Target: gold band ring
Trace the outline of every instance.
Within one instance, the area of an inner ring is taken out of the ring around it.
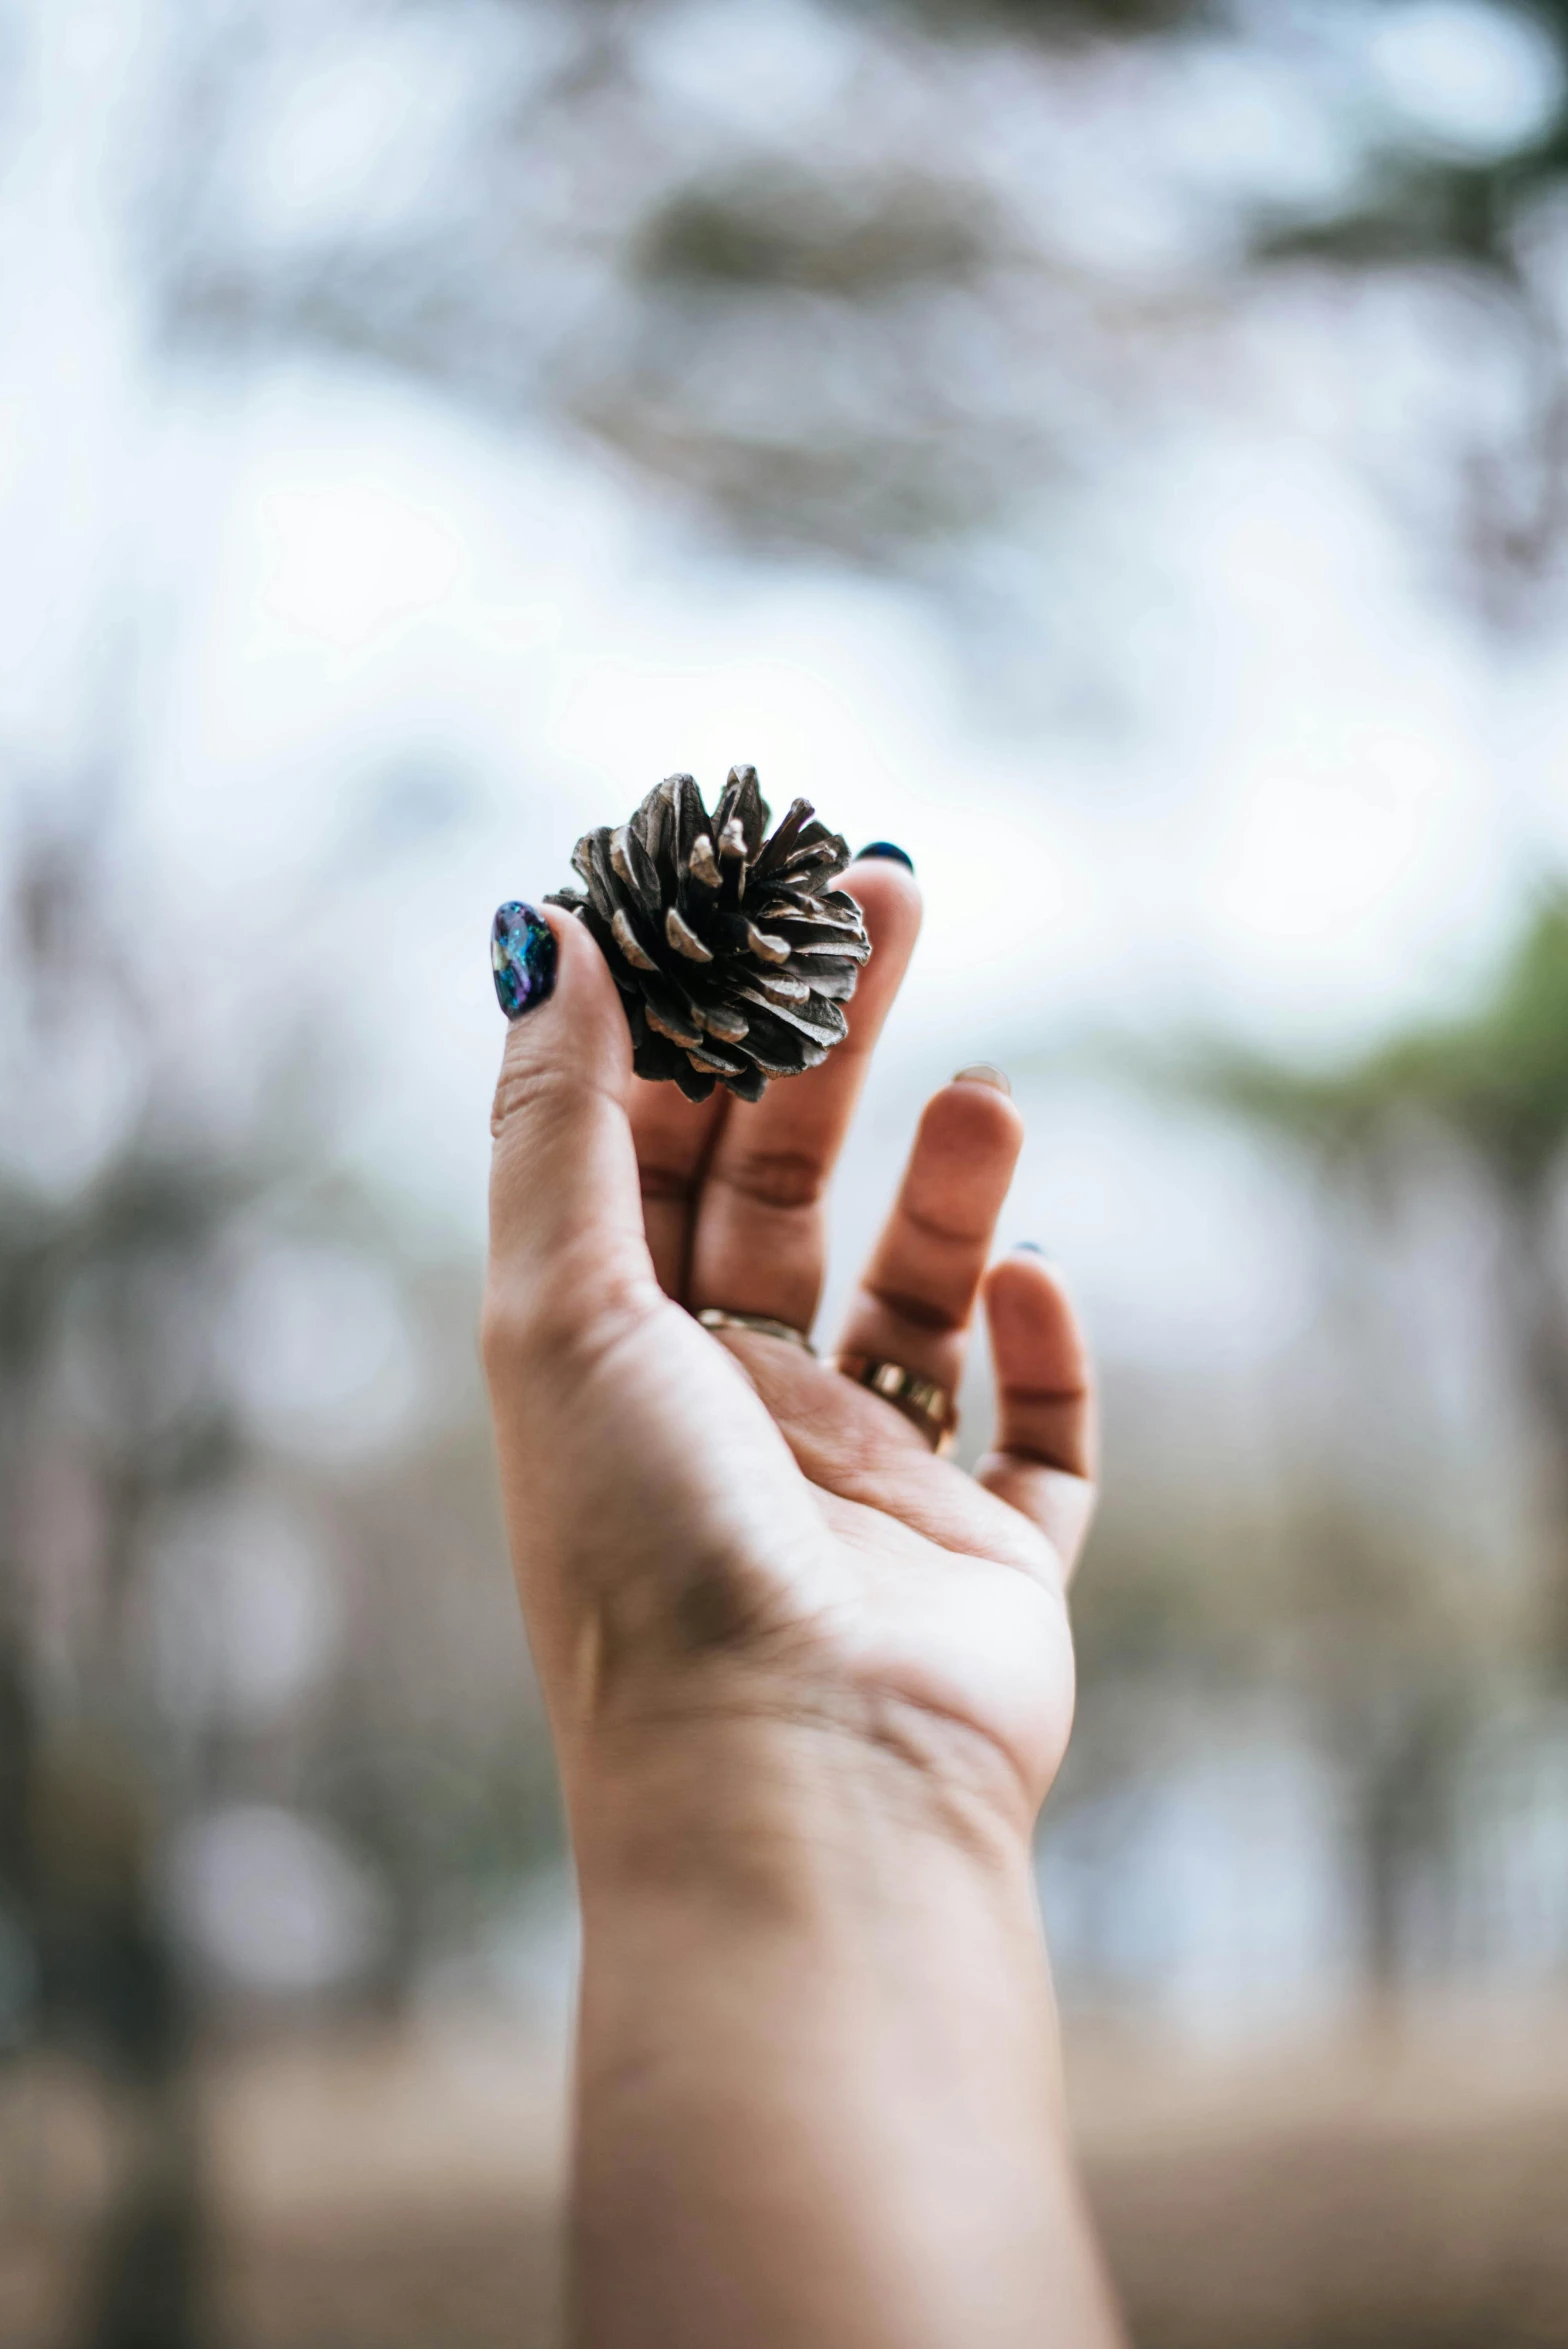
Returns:
[[[959,1417],[954,1396],[937,1382],[897,1364],[857,1354],[841,1354],[834,1365],[841,1374],[882,1397],[919,1429],[933,1451],[941,1456],[950,1450],[957,1435]]]
[[[796,1327],[776,1318],[713,1308],[700,1310],[696,1317],[702,1327],[712,1332],[736,1330],[765,1335],[788,1343],[815,1357],[815,1349],[808,1335]]]

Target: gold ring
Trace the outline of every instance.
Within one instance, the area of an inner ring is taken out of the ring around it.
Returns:
[[[710,1331],[741,1330],[764,1335],[786,1342],[814,1357],[815,1349],[808,1335],[793,1325],[771,1317],[711,1308],[701,1310],[696,1317],[702,1327]]]
[[[942,1455],[950,1451],[957,1434],[959,1416],[954,1396],[937,1382],[897,1364],[857,1354],[841,1354],[834,1365],[840,1373],[889,1402],[924,1435],[934,1453]]]

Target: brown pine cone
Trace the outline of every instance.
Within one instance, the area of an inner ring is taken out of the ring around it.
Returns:
[[[707,1099],[718,1082],[745,1101],[759,1100],[769,1079],[817,1066],[847,1031],[843,1010],[871,950],[858,905],[848,894],[829,887],[850,861],[847,843],[816,819],[810,803],[797,799],[772,836],[753,767],[733,768],[711,820],[691,775],[666,777],[622,828],[591,831],[578,841],[571,860],[587,891],[564,890],[549,897],[582,919],[605,955],[626,1003],[639,1076],[675,1081],[694,1102]]]

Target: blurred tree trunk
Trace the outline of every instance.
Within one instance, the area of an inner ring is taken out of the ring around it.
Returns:
[[[155,1800],[145,1759],[127,1722],[123,1610],[107,1594],[128,1595],[124,1572],[140,1528],[124,1517],[109,1516],[100,1587],[105,1603],[72,1716],[45,1729],[23,1692],[14,1747],[21,1881],[37,1957],[42,2026],[57,2042],[86,2052],[101,2077],[110,2113],[108,2198],[84,2267],[74,2337],[82,2349],[203,2349],[210,2337],[204,2311],[205,2234],[196,2110],[190,2079],[191,2033],[185,1982],[156,1881]]]
[[[1370,1710],[1345,1731],[1345,1744],[1355,1752],[1352,1833],[1361,1909],[1363,1979],[1376,2005],[1393,2005],[1409,1969],[1412,1898],[1423,1872],[1436,1872],[1450,1917],[1453,1905],[1452,1862],[1453,1797],[1466,1746],[1464,1703],[1456,1690],[1430,1684]]]
[[[1556,1677],[1568,1683],[1568,1308],[1560,1269],[1561,1223],[1557,1211],[1560,1192],[1555,1161],[1550,1169],[1532,1179],[1498,1184],[1506,1268],[1505,1294],[1523,1386],[1534,1408],[1542,1441],[1543,1645]]]
[[[205,1425],[173,1444],[157,1439],[157,1341],[147,1322],[145,1275],[150,1265],[192,1297],[222,1175],[185,1162],[166,1170],[143,1162],[143,1135],[130,1134],[122,1157],[83,1190],[58,1192],[0,1178],[0,1893],[32,1947],[38,2032],[86,2056],[101,2077],[110,2110],[110,2185],[97,2239],[80,2265],[73,2337],[85,2349],[201,2349],[210,2337],[201,2307],[203,2225],[185,1984],[157,1886],[155,1774],[149,1766],[136,1634],[137,1588],[152,1513],[187,1474]],[[8,998],[23,1070],[48,1070],[113,952],[102,923],[90,920],[100,879],[95,834],[85,821],[82,835],[24,834],[8,881],[20,950]],[[45,1670],[37,1613],[62,1570],[56,1501],[63,1486],[92,1530],[82,1566],[85,1602],[66,1637],[68,1655]],[[92,1337],[100,1410],[74,1418],[56,1390],[58,1346],[86,1284],[103,1304]],[[77,947],[91,928],[104,959],[83,982]]]

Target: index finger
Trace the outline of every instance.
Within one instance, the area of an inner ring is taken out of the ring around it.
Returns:
[[[637,1156],[647,1242],[660,1283],[669,1296],[684,1302],[687,1290],[692,1223],[702,1174],[731,1100],[720,1087],[702,1104],[687,1099],[676,1084],[633,1078],[630,1099],[630,1118]]]
[[[920,893],[903,861],[853,862],[841,884],[861,905],[874,950],[847,1009],[848,1035],[818,1068],[775,1083],[757,1104],[732,1102],[716,1135],[697,1195],[689,1290],[693,1309],[715,1307],[777,1319],[805,1331],[815,1316],[825,1263],[825,1191],[868,1071],[870,1058],[910,960],[921,921]]]

